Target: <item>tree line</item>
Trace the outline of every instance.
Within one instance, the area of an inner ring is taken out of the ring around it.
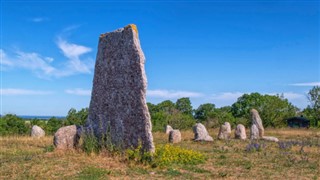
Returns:
[[[320,128],[320,86],[315,86],[307,94],[310,103],[306,108],[301,111],[291,103],[282,95],[264,95],[257,93],[245,94],[238,98],[236,102],[230,106],[226,106],[218,108],[212,103],[201,104],[198,108],[194,109],[191,104],[190,98],[186,97],[181,98],[174,102],[167,100],[157,104],[147,103],[150,114],[153,127],[153,131],[162,131],[165,125],[170,125],[176,129],[189,129],[197,122],[201,122],[209,128],[213,128],[218,127],[225,122],[229,122],[232,126],[236,126],[238,124],[242,124],[249,128],[250,124],[250,109],[254,108],[258,110],[263,121],[264,127],[270,127],[277,128],[287,126],[286,119],[295,116],[303,116],[310,120],[310,126]],[[79,125],[84,125],[88,115],[88,108],[84,108],[78,111],[71,107],[65,119],[58,119],[53,117],[46,121],[35,119],[26,121],[15,115],[8,114],[0,118],[0,135],[22,134],[29,134],[32,126],[37,125],[43,128],[47,134],[53,134],[60,127],[74,124]]]

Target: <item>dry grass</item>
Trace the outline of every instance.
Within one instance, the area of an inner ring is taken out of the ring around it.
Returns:
[[[198,165],[173,165],[163,168],[153,168],[124,161],[124,157],[118,155],[114,156],[107,153],[87,155],[84,152],[74,151],[63,152],[59,151],[49,152],[52,145],[52,136],[39,139],[35,139],[28,137],[0,137],[0,179],[107,179],[172,179],[215,179],[219,178],[234,179],[320,179],[320,141],[319,130],[315,129],[266,129],[266,135],[270,135],[278,137],[281,141],[289,141],[289,140],[312,143],[307,146],[294,146],[289,149],[280,149],[277,143],[258,141],[254,143],[264,144],[266,146],[262,150],[251,152],[244,151],[250,142],[249,140],[243,141],[232,139],[228,141],[220,141],[216,139],[218,133],[218,129],[210,129],[209,132],[214,138],[214,142],[209,143],[192,141],[193,135],[192,131],[182,131],[183,141],[176,145],[185,148],[200,151],[206,155],[208,159],[206,163]],[[164,133],[156,132],[154,135],[154,140],[157,145],[167,143],[167,137]]]

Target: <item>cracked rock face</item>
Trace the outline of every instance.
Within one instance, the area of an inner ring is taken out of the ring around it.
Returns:
[[[137,29],[135,25],[129,25],[113,32],[105,33],[100,36],[96,61],[91,100],[89,108],[89,113],[86,126],[92,129],[97,136],[101,137],[106,135],[110,137],[113,144],[119,147],[126,149],[131,147],[136,148],[140,142],[144,151],[153,152],[154,150],[153,137],[151,132],[152,128],[148,108],[146,102],[146,93],[147,81],[144,67],[145,59],[144,55],[140,46]]]

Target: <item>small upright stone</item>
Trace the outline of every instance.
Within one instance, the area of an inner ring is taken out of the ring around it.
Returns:
[[[31,137],[37,137],[38,138],[46,136],[45,135],[45,131],[40,127],[36,125],[34,125],[31,130]]]
[[[241,124],[238,124],[235,130],[235,138],[238,139],[245,140],[247,138],[246,133],[245,126]]]
[[[220,126],[219,134],[218,135],[218,139],[223,140],[230,139],[231,135],[231,127],[229,122],[225,122],[224,124]]]
[[[262,121],[257,110],[253,109],[251,109],[250,113],[251,111],[252,124],[255,124],[259,131],[259,138],[262,138],[264,135],[264,129]]]
[[[165,128],[165,133],[167,134],[171,133],[169,132],[173,130],[173,129],[170,125],[166,125]]]
[[[259,130],[255,124],[252,124],[250,131],[250,139],[253,139],[251,140],[255,139],[259,139],[260,138],[259,135]]]
[[[193,127],[194,137],[194,141],[213,141],[213,139],[208,133],[204,125],[200,123],[196,123],[195,127],[194,125]]]
[[[181,134],[179,130],[171,130],[169,133],[169,142],[172,143],[177,143],[181,142]]]
[[[78,130],[75,124],[70,126],[60,127],[54,135],[54,145],[56,148],[57,149],[65,150],[67,149],[71,149],[75,148],[78,144],[80,137],[79,133],[78,135]]]

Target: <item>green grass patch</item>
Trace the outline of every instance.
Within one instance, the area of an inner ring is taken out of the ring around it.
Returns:
[[[106,175],[110,175],[112,171],[110,170],[103,169],[95,167],[88,167],[84,169],[78,174],[78,175],[77,179],[81,179],[86,180],[90,179],[94,180],[99,179],[105,179],[107,178]]]

